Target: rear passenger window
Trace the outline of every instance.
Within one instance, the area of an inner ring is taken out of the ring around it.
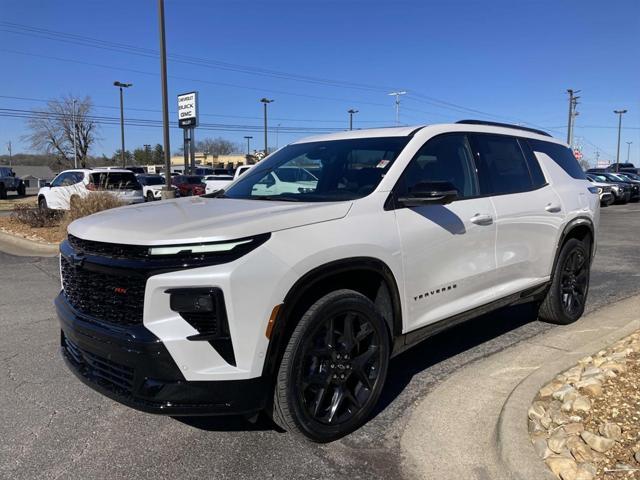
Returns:
[[[576,179],[586,179],[586,175],[575,157],[569,148],[559,144],[539,140],[529,139],[529,143],[534,151],[535,152],[543,153],[547,155],[567,173],[567,174]]]
[[[526,139],[521,138],[518,140],[524,154],[528,165],[532,180],[533,184],[533,188],[537,189],[547,184],[546,178],[545,178],[541,168],[537,159],[534,153]]]
[[[494,195],[515,193],[533,190],[533,185],[528,166],[518,142],[515,137],[485,134],[472,134],[480,184],[481,194],[486,195]]]

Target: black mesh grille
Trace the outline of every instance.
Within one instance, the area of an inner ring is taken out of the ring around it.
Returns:
[[[149,258],[149,248],[144,246],[117,244],[92,241],[81,239],[72,235],[68,235],[68,240],[74,251],[81,254],[106,257],[117,259],[145,259]]]
[[[61,270],[64,293],[70,304],[79,312],[104,322],[122,326],[143,324],[143,309],[146,278],[126,269],[120,275],[85,269],[83,266],[73,267],[63,255],[61,259]]]
[[[128,366],[122,365],[90,352],[81,349],[67,338],[63,334],[62,341],[62,346],[67,354],[67,358],[81,371],[84,376],[90,378],[102,386],[112,391],[127,395],[131,394],[133,387],[134,370]]]
[[[218,323],[218,319],[215,313],[211,312],[205,313],[181,313],[181,316],[193,327],[198,331],[200,335],[208,335],[216,336],[220,335]]]

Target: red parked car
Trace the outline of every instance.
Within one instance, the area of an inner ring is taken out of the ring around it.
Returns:
[[[172,178],[172,184],[179,189],[180,196],[196,196],[204,194],[206,185],[202,182],[202,177],[194,175],[179,175]]]

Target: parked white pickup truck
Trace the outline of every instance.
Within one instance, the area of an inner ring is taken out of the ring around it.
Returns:
[[[252,168],[252,165],[244,165],[237,168],[234,175],[208,175],[203,178],[203,180],[206,185],[205,193],[207,194],[214,193],[223,189],[232,182],[241,176],[245,172],[251,168]]]

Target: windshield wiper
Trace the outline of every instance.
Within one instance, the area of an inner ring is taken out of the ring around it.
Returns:
[[[296,198],[296,196],[278,195],[266,195],[262,196],[255,196],[247,197],[247,199],[257,200],[280,201],[298,202],[303,201],[299,198]]]

